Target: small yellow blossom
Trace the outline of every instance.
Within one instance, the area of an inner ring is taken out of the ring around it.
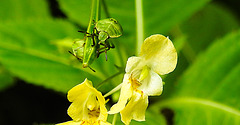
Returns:
[[[74,87],[70,90],[68,92],[68,100],[72,103],[68,109],[68,115],[74,120],[66,122],[57,124],[58,125],[111,125],[110,123],[106,122],[108,114],[107,115],[107,110],[105,106],[105,100],[101,93],[94,88],[93,87],[91,81],[84,79],[86,80],[82,83]]]
[[[127,62],[126,69],[125,68],[126,73],[124,77],[121,89],[119,100],[115,105],[113,105],[108,113],[113,114],[120,112],[122,121],[128,125],[132,119],[139,121],[145,121],[145,112],[148,105],[148,96],[154,96],[161,95],[163,88],[163,83],[161,77],[158,75],[163,75],[173,71],[175,69],[177,62],[177,54],[173,44],[170,39],[162,35],[156,34],[146,38],[141,48],[140,57],[130,57]]]

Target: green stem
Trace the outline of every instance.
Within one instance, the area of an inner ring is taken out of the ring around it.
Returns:
[[[98,21],[100,13],[99,12],[100,8],[99,4],[100,6],[99,0],[92,0],[92,5],[91,14],[88,27],[87,32],[91,34],[92,32],[93,34],[95,23],[96,22]]]
[[[136,25],[137,23],[136,28],[136,32],[137,30],[136,34],[137,40],[137,45],[136,54],[137,56],[140,52],[142,43],[143,43],[144,39],[144,33],[143,18],[143,13],[142,4],[142,0],[135,0],[136,14]]]
[[[90,17],[89,24],[87,30],[85,45],[83,62],[83,68],[88,67],[88,63],[89,64],[91,59],[93,59],[90,57],[93,57],[92,54],[95,54],[96,49],[97,48],[92,46],[93,44],[93,39],[94,41],[96,45],[97,43],[97,39],[95,35],[94,38],[92,38],[91,34],[95,33],[96,31],[94,30],[95,26],[95,21],[96,23],[99,19],[100,11],[100,3],[99,1],[101,0],[92,0],[91,16]]]
[[[112,125],[115,125],[117,119],[117,115],[119,114],[114,114],[113,118]]]
[[[100,83],[98,84],[96,88],[98,89],[99,88],[106,82],[121,74],[122,73],[124,72],[120,71],[116,73],[106,79]]]
[[[107,93],[104,95],[105,98],[112,94],[121,89],[122,85],[122,83],[120,84]]]
[[[106,4],[105,0],[102,0],[103,9],[105,13],[107,18],[110,18],[110,15]]]

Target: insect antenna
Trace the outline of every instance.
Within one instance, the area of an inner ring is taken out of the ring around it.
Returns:
[[[68,51],[68,52],[78,59],[82,64],[82,59],[79,58],[70,51]]]
[[[76,57],[71,51],[68,51],[69,53]]]
[[[76,56],[70,51],[67,51],[78,59],[78,62],[79,60],[82,64],[82,59],[81,59]],[[88,67],[94,72],[96,72],[94,69],[89,66]]]
[[[78,31],[78,32],[83,33],[90,34],[85,31]]]
[[[88,67],[94,72],[96,72],[94,69],[89,66]]]

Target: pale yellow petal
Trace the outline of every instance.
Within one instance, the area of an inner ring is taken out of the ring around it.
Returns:
[[[57,125],[81,125],[82,121],[78,122],[70,121],[65,122],[56,124]]]
[[[128,59],[125,70],[127,74],[128,73],[130,72],[135,68],[137,68],[138,64],[141,62],[142,58],[140,57],[136,57],[135,56],[128,58]]]
[[[162,35],[158,34],[154,35],[152,35],[144,40],[144,42],[142,45],[140,55],[141,56],[144,58],[147,63],[147,65],[153,69],[156,72],[161,75],[167,74],[175,69],[177,62],[177,53],[175,48],[171,40],[168,38]]]
[[[107,113],[112,114],[114,114],[119,112],[124,109],[125,106],[128,100],[132,95],[133,91],[131,84],[130,82],[129,84],[129,79],[130,75],[129,74],[125,74],[124,76],[124,80],[123,81],[121,90],[119,99],[117,103],[111,107],[109,112]]]
[[[163,90],[163,86],[161,77],[156,73],[154,71],[150,70],[149,73],[148,77],[143,80],[142,83],[142,84],[138,89],[142,90],[144,94],[148,95],[149,96],[154,96],[161,95]]]
[[[144,94],[143,95],[137,92],[134,92],[134,93],[131,99],[128,103],[126,107],[120,112],[121,116],[121,119],[124,124],[127,125],[131,122],[132,119],[139,121],[145,121],[145,112],[147,108],[148,104],[148,96]]]

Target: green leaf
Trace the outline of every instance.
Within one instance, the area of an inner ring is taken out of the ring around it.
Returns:
[[[36,20],[20,22],[11,22],[0,25],[0,61],[3,65],[8,70],[13,74],[30,83],[43,86],[53,89],[58,91],[65,92],[74,86],[84,81],[85,77],[92,81],[94,85],[97,85],[107,78],[118,72],[118,70],[115,65],[122,67],[124,66],[127,59],[126,53],[124,53],[124,49],[122,45],[119,45],[118,49],[109,50],[107,54],[108,58],[108,61],[106,61],[104,52],[100,57],[95,60],[91,67],[97,71],[93,72],[87,68],[83,69],[81,63],[77,61],[75,57],[68,53],[66,48],[70,45],[65,46],[59,50],[59,46],[56,42],[68,41],[69,39],[84,38],[82,34],[78,33],[76,28],[71,24],[65,21],[59,20]],[[120,75],[114,79],[106,82],[100,89],[103,92],[109,91],[111,89],[115,86],[122,82],[122,75]],[[71,50],[70,46],[67,50]],[[16,29],[18,32],[16,33]],[[65,49],[65,53],[63,52]]]
[[[201,8],[211,0],[166,0],[159,0],[157,1],[143,1],[144,18],[145,26],[145,30],[146,36],[150,36],[152,34],[161,33],[165,33],[178,24],[183,21],[187,19]]]
[[[165,79],[166,83],[176,81],[175,77],[179,77],[184,73],[182,73],[189,65],[190,64],[195,61],[195,60],[201,52],[205,50],[210,44],[214,42],[214,40],[218,39],[225,35],[226,33],[231,32],[238,29],[239,25],[238,21],[234,15],[225,7],[221,6],[216,3],[212,3],[208,4],[189,19],[181,24],[181,25],[174,28],[175,29],[170,32],[174,35],[172,40],[177,50],[177,51],[179,51],[179,43],[180,45],[180,53],[178,52],[179,57],[178,62],[182,66],[178,66],[173,73],[172,73]],[[167,88],[166,86],[165,89],[171,89],[171,87]]]
[[[190,45],[190,46],[194,51],[195,54],[197,54],[203,50],[209,45],[210,45],[212,41],[221,37],[227,33],[238,29],[239,27],[239,22],[233,14],[225,7],[221,6],[217,4],[209,4],[206,6],[188,20],[181,24],[180,28],[182,31],[182,33],[187,35],[187,40]]]
[[[74,21],[75,22],[76,22],[82,26],[87,27],[88,25],[88,24],[90,17],[91,4],[91,0],[58,0],[60,7],[64,13],[66,13],[68,18]]]
[[[133,121],[129,124],[134,125],[166,125],[166,121],[163,116],[160,115],[154,112],[149,111],[151,110],[148,111],[147,109],[145,116],[146,114],[145,118],[146,116],[146,121],[138,122],[140,121],[131,120]]]
[[[167,125],[166,122],[166,121],[163,116],[151,111],[147,110],[146,112],[146,116],[145,117],[146,121],[138,121],[132,120],[130,123],[130,125]],[[117,118],[116,125],[124,125],[124,124],[121,120],[121,118],[119,114],[117,114]],[[110,117],[108,121],[112,121],[111,115],[112,116],[111,114]]]
[[[59,91],[65,92],[75,85],[83,82],[85,78],[92,80],[101,81],[104,77],[100,78],[101,72],[94,74],[90,69],[81,69],[81,63],[77,62],[73,66],[75,58],[71,59],[73,56],[66,51],[64,54],[60,54],[56,46],[50,43],[52,41],[62,39],[67,38],[65,37],[76,38],[79,34],[74,26],[69,23],[65,21],[57,20],[33,20],[31,21],[26,21],[17,23],[13,23],[13,22],[0,25],[0,61],[6,69],[10,71],[13,74],[28,82],[35,84],[44,86]],[[14,31],[18,31],[17,33]]]
[[[13,85],[14,81],[13,77],[1,66],[3,65],[0,65],[0,91],[6,89],[8,87]]]
[[[33,0],[1,0],[0,3],[1,7],[0,8],[0,20],[4,21],[7,20],[13,20],[17,21],[18,20],[22,20],[28,18],[46,18],[50,16],[50,11],[46,0],[37,0],[31,1]]]
[[[153,111],[158,111],[164,108],[170,108],[174,113],[174,119],[173,117],[174,124],[180,125],[183,124],[212,124],[216,125],[223,124],[240,124],[240,101],[237,99],[240,98],[239,92],[240,86],[239,82],[240,80],[239,73],[240,75],[240,62],[239,58],[240,52],[240,31],[237,31],[228,35],[222,39],[215,42],[208,48],[206,52],[202,53],[196,61],[183,75],[180,80],[176,84],[172,84],[166,83],[165,86],[175,88],[171,91],[164,91],[163,95],[163,100],[160,102],[155,104],[151,107]]]

